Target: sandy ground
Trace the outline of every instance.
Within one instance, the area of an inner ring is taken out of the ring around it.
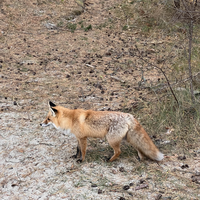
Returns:
[[[104,161],[104,155],[110,155],[111,151],[105,152],[108,144],[103,140],[99,140],[95,141],[96,147],[94,147],[89,143],[88,151],[86,161],[80,164],[76,163],[76,161],[69,157],[75,153],[77,143],[75,137],[56,130],[52,127],[44,128],[40,128],[37,115],[42,115],[43,112],[8,112],[0,114],[1,124],[1,152],[0,156],[1,161],[0,165],[1,169],[0,175],[1,191],[0,199],[121,199],[154,199],[162,196],[162,199],[199,199],[199,186],[198,181],[192,182],[191,176],[196,174],[198,180],[197,172],[200,167],[199,152],[196,152],[196,157],[183,160],[178,160],[176,156],[167,158],[159,164],[151,161],[139,162],[135,153],[128,156],[122,156],[116,161],[112,163],[108,163]],[[126,152],[126,144],[123,144],[122,150]],[[99,155],[98,159],[92,156],[92,153]]]
[[[47,101],[51,100],[56,103],[73,109],[78,108],[101,110],[119,110],[130,112],[138,108],[141,102],[148,98],[149,91],[139,87],[142,80],[142,62],[132,57],[130,53],[133,46],[137,44],[145,52],[149,52],[155,62],[158,58],[153,56],[158,50],[163,48],[165,36],[144,38],[136,32],[122,32],[122,23],[112,10],[123,1],[104,1],[100,2],[96,0],[88,2],[84,12],[80,15],[73,15],[74,11],[82,9],[73,1],[33,1],[29,2],[23,1],[13,2],[8,0],[1,2],[1,30],[0,37],[1,41],[0,58],[0,175],[0,199],[6,200],[27,199],[122,199],[200,199],[200,151],[199,146],[191,150],[190,154],[184,158],[169,150],[162,148],[167,140],[167,136],[156,136],[162,138],[162,142],[156,143],[167,157],[160,163],[149,161],[139,162],[135,151],[125,143],[122,144],[122,154],[119,159],[112,163],[105,162],[105,156],[111,155],[112,150],[104,139],[89,139],[86,160],[80,164],[70,157],[75,153],[77,144],[76,139],[73,135],[68,135],[51,127],[43,128],[39,125],[48,112]],[[162,75],[158,71],[147,66],[143,71],[147,86],[163,79]],[[69,28],[69,24],[77,24],[77,28],[73,33]],[[92,30],[84,30],[92,24]]]

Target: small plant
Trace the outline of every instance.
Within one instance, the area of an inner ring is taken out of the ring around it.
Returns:
[[[57,23],[57,27],[62,27],[64,23],[62,22],[64,21],[59,21],[61,22]]]
[[[145,24],[142,28],[142,32],[149,32],[150,31],[150,27],[146,25]]]
[[[92,30],[92,25],[91,24],[83,29],[85,30],[83,31],[87,31],[86,32],[90,30]]]
[[[77,25],[78,24],[69,23],[68,22],[67,27],[73,34],[76,29]]]
[[[124,26],[123,26],[122,30],[125,30],[123,31],[128,30],[128,26],[126,25]]]
[[[83,21],[78,22],[79,25],[82,25],[83,23]]]

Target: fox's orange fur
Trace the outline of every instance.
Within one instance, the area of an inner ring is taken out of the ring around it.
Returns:
[[[113,161],[119,156],[121,152],[120,148],[120,144],[123,138],[124,138],[137,150],[139,158],[142,160],[145,157],[149,157],[150,159],[159,161],[163,159],[163,154],[159,152],[159,151],[143,128],[135,118],[131,114],[119,112],[109,111],[100,111],[84,110],[80,109],[72,110],[65,108],[61,106],[57,106],[51,102],[49,102],[49,106],[50,110],[47,117],[41,125],[42,126],[47,126],[53,124],[57,129],[61,129],[66,130],[74,134],[78,141],[77,154],[73,157],[82,156],[78,161],[84,161],[86,152],[87,142],[87,137],[92,137],[99,138],[106,137],[110,145],[114,151],[114,155],[108,161]]]

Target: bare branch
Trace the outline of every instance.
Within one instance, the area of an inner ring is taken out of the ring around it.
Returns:
[[[135,56],[136,56],[141,59],[141,60],[145,62],[149,65],[158,69],[162,72],[167,82],[168,86],[169,87],[172,94],[174,98],[178,105],[179,107],[179,104],[178,99],[177,99],[175,94],[170,84],[168,77],[167,77],[165,72],[164,72],[162,68],[158,67],[158,66],[153,64],[149,62],[141,56],[141,54],[137,46],[135,44],[136,49],[139,53],[139,57],[136,53]]]

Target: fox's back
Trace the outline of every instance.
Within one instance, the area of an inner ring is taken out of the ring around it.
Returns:
[[[118,112],[110,111],[93,111],[89,110],[84,113],[84,117],[82,116],[80,116],[81,120],[80,120],[82,128],[83,128],[85,133],[86,131],[89,136],[91,133],[91,137],[103,137],[109,132],[113,132],[113,134],[117,134],[123,129],[128,127],[133,123],[133,119],[134,119],[132,115],[127,113]]]

